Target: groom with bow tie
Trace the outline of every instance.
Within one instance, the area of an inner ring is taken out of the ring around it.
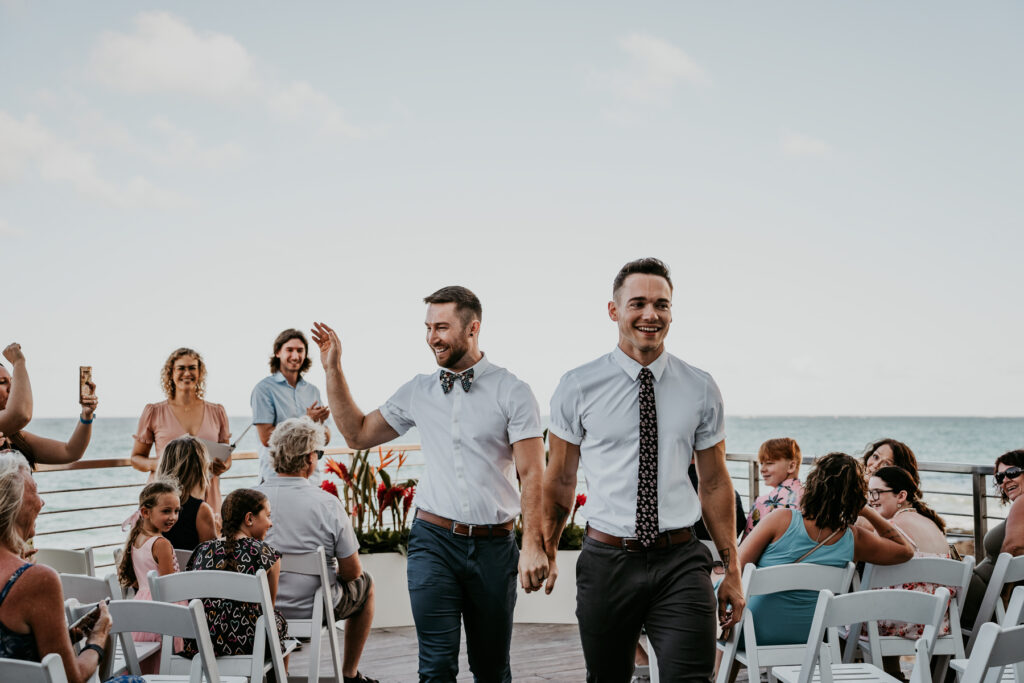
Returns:
[[[516,574],[527,593],[539,589],[547,576],[548,564],[541,537],[541,485],[544,467],[544,450],[538,405],[528,385],[506,370],[491,363],[479,348],[482,309],[479,299],[465,287],[449,285],[426,297],[426,340],[440,370],[417,376],[402,386],[381,407],[368,414],[362,413],[353,399],[341,367],[341,344],[335,331],[321,323],[314,323],[313,340],[318,344],[327,378],[328,401],[336,423],[350,448],[365,449],[393,440],[415,425],[420,431],[425,470],[418,483],[415,500],[416,512],[408,547],[408,585],[419,644],[419,681],[454,681],[457,673],[461,626],[464,619],[469,666],[477,681],[511,682],[509,651],[516,594]],[[513,532],[514,518],[523,515],[523,547],[521,555]],[[521,485],[521,497],[515,481],[517,471]]]

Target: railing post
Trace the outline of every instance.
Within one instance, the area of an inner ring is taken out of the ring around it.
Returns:
[[[759,496],[759,462],[755,459],[748,461],[748,492],[749,496],[748,503],[748,509],[752,505],[754,500]]]
[[[987,502],[985,482],[985,474],[975,471],[972,472],[974,540],[975,546],[974,555],[976,559],[983,558],[985,554],[984,543],[984,537],[987,532]]]

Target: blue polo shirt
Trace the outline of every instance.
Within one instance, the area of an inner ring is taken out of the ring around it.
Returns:
[[[261,380],[254,388],[251,395],[251,405],[254,424],[267,424],[276,425],[290,418],[305,416],[308,408],[316,401],[322,404],[320,390],[300,377],[295,387],[291,386],[280,371]],[[268,448],[260,444],[259,451],[260,473],[263,480],[267,480],[275,474],[272,465]]]

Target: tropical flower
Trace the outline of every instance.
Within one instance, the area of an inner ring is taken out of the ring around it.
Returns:
[[[337,497],[338,497],[338,491],[336,485],[332,482],[326,479],[321,482],[320,487],[323,490]]]
[[[569,527],[573,525],[576,512],[586,503],[587,497],[585,493],[580,493],[576,495],[575,503],[569,523]]]

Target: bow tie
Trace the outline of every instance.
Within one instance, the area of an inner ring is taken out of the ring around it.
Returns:
[[[446,394],[450,392],[457,377],[460,381],[464,392],[469,392],[474,376],[474,370],[471,368],[461,373],[454,373],[443,370],[440,371],[439,379],[444,393]]]

